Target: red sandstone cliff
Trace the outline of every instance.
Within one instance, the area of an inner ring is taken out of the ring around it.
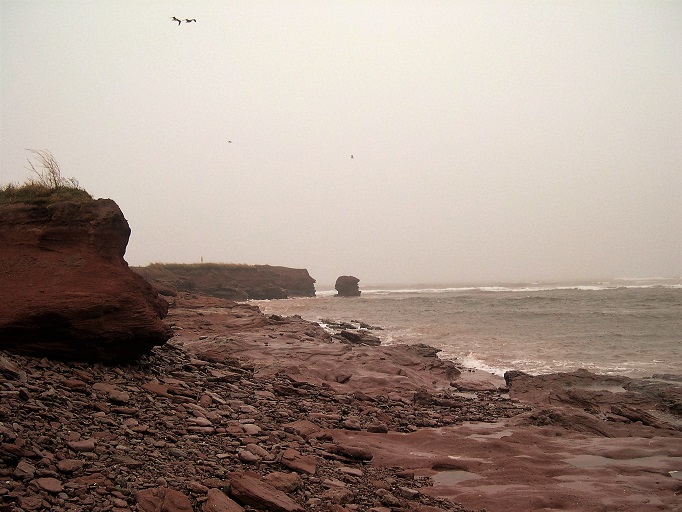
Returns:
[[[65,201],[48,204],[20,203],[0,205],[0,348],[24,354],[74,360],[99,361],[117,361],[131,359],[168,340],[172,332],[161,320],[167,312],[167,305],[143,278],[131,271],[123,258],[130,233],[128,223],[115,202],[109,199],[84,201]]]

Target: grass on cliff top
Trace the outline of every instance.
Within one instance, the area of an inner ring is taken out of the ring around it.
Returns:
[[[0,204],[17,203],[31,203],[35,204],[52,203],[62,201],[88,201],[94,198],[86,191],[78,187],[65,187],[51,188],[39,183],[32,182],[28,182],[22,185],[8,184],[0,189]]]
[[[34,176],[24,183],[19,185],[11,183],[0,188],[0,204],[15,203],[27,203],[40,204],[64,201],[88,201],[94,199],[89,193],[80,187],[76,179],[63,177],[59,165],[52,154],[45,150],[29,150],[33,158],[38,161],[34,163],[29,157],[29,169]]]
[[[146,268],[151,270],[177,272],[202,272],[207,270],[230,269],[242,269],[255,267],[256,265],[229,263],[159,263],[150,263]]]

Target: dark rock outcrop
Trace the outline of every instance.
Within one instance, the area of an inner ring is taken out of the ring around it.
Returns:
[[[345,276],[345,275],[337,278],[335,285],[335,289],[338,291],[337,296],[342,297],[356,297],[361,295],[358,284],[359,283],[359,279],[353,276]]]
[[[143,278],[131,271],[123,258],[130,233],[128,223],[115,202],[109,199],[78,202],[65,201],[48,204],[17,203],[0,205],[0,348],[23,354],[70,360],[113,362],[132,359],[167,341],[173,332],[160,320],[166,315],[168,305]]]
[[[134,267],[133,269],[148,280],[160,291],[167,295],[171,295],[177,292],[197,292],[220,298],[234,300],[247,300],[280,299],[292,297],[315,297],[315,282],[306,269],[298,269],[278,266],[207,263],[203,264],[154,264],[144,267]]]
[[[381,343],[381,339],[369,333],[363,329],[361,330],[358,329],[354,330],[343,330],[339,332],[339,336],[343,338],[351,343],[364,345],[375,346],[379,346]]]

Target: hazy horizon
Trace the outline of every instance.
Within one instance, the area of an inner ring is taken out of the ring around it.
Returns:
[[[28,179],[26,148],[50,150],[64,172],[95,196],[116,200],[133,230],[125,258],[130,264],[219,262],[276,265],[307,269],[320,285],[329,286],[339,275],[355,275],[363,286],[378,284],[494,283],[682,276],[682,3],[674,1],[372,1],[170,1],[0,0],[0,185]],[[171,17],[198,21],[179,25]]]

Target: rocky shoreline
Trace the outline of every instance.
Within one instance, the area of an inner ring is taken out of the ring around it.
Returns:
[[[338,511],[593,510],[680,510],[682,487],[682,395],[679,384],[659,379],[644,381],[596,376],[585,372],[539,377],[509,373],[507,381],[438,359],[435,350],[425,346],[380,346],[330,332],[297,317],[265,316],[252,305],[183,292],[174,299],[165,322],[175,333],[170,341],[130,364],[70,363],[0,352],[0,511],[154,511],[323,510]]]

